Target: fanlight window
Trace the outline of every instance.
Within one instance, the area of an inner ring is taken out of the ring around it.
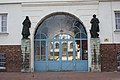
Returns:
[[[58,14],[50,16],[46,19],[44,19],[46,20],[42,22],[38,27],[35,34],[35,39],[54,39],[52,38],[61,39],[59,38],[63,39],[67,39],[74,38],[74,37],[77,38],[87,38],[86,31],[82,23],[77,19],[72,16],[72,17],[68,15],[64,14],[66,15],[62,14]],[[72,35],[71,36],[65,35],[64,36],[62,35],[63,33],[66,34]],[[59,35],[56,35],[57,34]]]

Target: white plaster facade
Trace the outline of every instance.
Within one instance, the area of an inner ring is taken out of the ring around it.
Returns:
[[[31,33],[30,37],[31,41],[31,71],[34,71],[34,35],[36,28],[40,22],[41,22],[44,17],[52,13],[59,12],[66,12],[71,14],[75,16],[80,19],[83,23],[87,31],[88,35],[88,57],[89,67],[87,68],[91,67],[90,41],[90,33],[89,31],[91,26],[90,21],[92,17],[93,14],[96,14],[100,21],[100,33],[99,31],[100,37],[100,41],[102,44],[107,43],[120,43],[120,32],[115,32],[116,29],[115,24],[115,15],[114,11],[120,11],[120,1],[106,1],[88,0],[90,1],[84,0],[51,0],[53,1],[47,0],[40,0],[42,1],[36,0],[11,0],[13,1],[5,0],[0,0],[0,14],[8,13],[8,20],[7,24],[8,26],[7,33],[0,33],[0,45],[21,45],[21,40],[22,36],[21,35],[22,27],[22,23],[25,18],[25,16],[29,16],[30,19],[32,24],[31,25],[30,31]],[[108,42],[104,42],[104,39],[108,39]]]

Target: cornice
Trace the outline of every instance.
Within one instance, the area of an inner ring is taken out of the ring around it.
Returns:
[[[89,3],[98,2],[109,2],[120,1],[120,0],[0,0],[0,5],[4,4],[2,5],[7,4],[18,4],[25,3],[23,4],[27,3],[31,4],[32,3],[45,4],[46,5],[51,4],[49,5],[53,4],[52,5],[55,3],[62,4],[71,3],[75,4],[73,3],[77,4],[81,3],[85,4],[84,3],[86,4],[86,2],[91,2]]]
[[[37,6],[63,6],[63,5],[67,6],[71,5],[69,6],[78,5],[89,5],[96,4],[96,5],[100,2],[96,1],[52,1],[48,2],[26,2],[22,3],[22,6],[26,6],[30,7]]]

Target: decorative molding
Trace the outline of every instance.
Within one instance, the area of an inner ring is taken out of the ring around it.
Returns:
[[[37,3],[41,2],[39,3],[45,3],[58,2],[91,2],[95,1],[102,2],[113,2],[114,1],[115,2],[120,0],[1,0],[0,3],[1,4],[15,4],[26,3],[30,3],[28,2],[32,3],[36,2]]]
[[[5,32],[0,32],[0,35],[9,35],[9,33]]]
[[[113,32],[120,32],[120,29],[117,29]]]
[[[94,5],[92,4],[96,5],[94,4],[98,5],[99,3],[99,1],[49,1],[45,2],[31,2],[25,3],[27,2],[23,3],[22,4],[23,7],[28,7],[41,6],[63,6],[63,5],[67,6],[80,5]]]

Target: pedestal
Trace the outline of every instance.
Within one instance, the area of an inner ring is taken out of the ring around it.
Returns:
[[[22,39],[21,42],[21,51],[22,49],[21,58],[22,63],[21,72],[30,72],[30,39]]]
[[[91,71],[94,72],[101,72],[101,62],[100,49],[100,39],[98,38],[92,38],[90,39],[91,49],[91,60],[92,58],[91,62],[92,60],[91,65]]]

